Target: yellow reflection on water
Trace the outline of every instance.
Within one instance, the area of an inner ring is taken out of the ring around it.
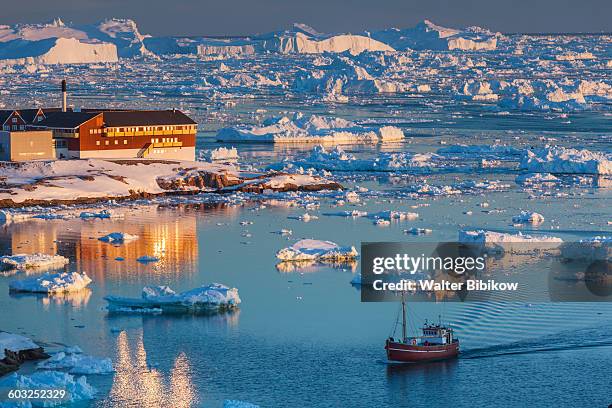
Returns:
[[[117,355],[116,372],[107,403],[111,406],[122,406],[174,408],[191,407],[197,403],[197,396],[193,382],[191,369],[188,358],[184,353],[180,353],[175,359],[173,367],[167,377],[157,369],[149,367],[147,363],[147,355],[144,345],[141,332],[134,350],[131,349],[126,331],[120,333],[117,339]]]

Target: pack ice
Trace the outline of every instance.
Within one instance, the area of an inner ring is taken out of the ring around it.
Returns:
[[[53,255],[37,253],[35,254],[21,254],[9,255],[0,257],[0,269],[4,271],[16,269],[16,270],[37,269],[45,269],[60,268],[69,263],[68,258],[58,255]]]

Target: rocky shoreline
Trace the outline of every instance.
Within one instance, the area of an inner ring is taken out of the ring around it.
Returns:
[[[213,193],[222,194],[240,192],[250,193],[304,191],[339,190],[343,188],[339,183],[317,176],[276,172],[263,173],[243,172],[231,165],[190,162],[152,160],[99,160],[90,159],[40,162],[26,162],[2,167],[0,173],[0,208],[18,208],[34,206],[49,206],[83,204],[91,204],[111,200],[120,201],[153,198],[161,196],[192,195],[203,193]]]
[[[0,377],[18,370],[23,363],[27,361],[32,361],[46,359],[50,358],[51,356],[45,352],[43,348],[37,345],[29,339],[25,337],[5,332],[0,332],[0,344],[4,354],[4,358],[0,359]],[[12,347],[12,350],[6,347]]]

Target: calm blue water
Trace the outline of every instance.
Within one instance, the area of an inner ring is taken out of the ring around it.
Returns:
[[[436,319],[439,314],[457,328],[464,352],[460,360],[419,366],[385,365],[383,345],[396,319],[396,303],[361,304],[359,291],[349,284],[357,265],[340,268],[321,267],[292,272],[277,270],[274,252],[303,236],[356,245],[363,241],[422,239],[404,236],[401,229],[420,225],[435,229],[429,240],[455,239],[460,225],[508,228],[508,218],[524,200],[524,193],[516,191],[486,194],[492,208],[498,203],[509,209],[507,213],[465,216],[464,209],[475,209],[483,197],[441,198],[429,201],[430,207],[419,207],[420,220],[379,228],[366,219],[351,220],[320,215],[333,210],[330,201],[322,200],[318,219],[307,223],[287,218],[304,213],[304,209],[271,205],[221,206],[187,205],[127,207],[124,219],[89,221],[30,221],[3,226],[0,238],[3,253],[54,252],[70,257],[69,269],[87,272],[94,281],[90,291],[62,298],[8,295],[8,282],[21,276],[0,278],[1,329],[25,334],[46,343],[51,351],[61,345],[79,345],[86,353],[113,358],[117,371],[114,376],[92,376],[88,379],[100,390],[94,406],[173,407],[203,406],[220,407],[224,399],[239,399],[270,407],[301,406],[327,407],[336,406],[503,406],[607,406],[611,401],[609,368],[612,362],[612,308],[611,304],[445,303],[410,303],[410,327],[414,330],[425,318]],[[244,304],[235,313],[215,316],[162,316],[108,315],[103,298],[106,294],[137,296],[144,285],[163,284],[182,291],[208,282],[221,282],[238,288]],[[578,211],[585,217],[558,217],[559,235],[574,238],[587,234],[608,210],[609,197],[602,191],[592,191],[577,210],[572,199],[530,203],[530,208],[560,214]],[[141,236],[139,240],[117,247],[96,240],[110,231],[122,231]],[[415,203],[369,199],[359,209],[408,209]],[[141,265],[134,260],[144,254],[160,256],[158,264]],[[282,228],[294,230],[291,239],[272,233]],[[239,225],[240,221],[253,221],[252,225]]]

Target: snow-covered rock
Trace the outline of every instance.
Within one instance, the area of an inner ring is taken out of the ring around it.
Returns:
[[[355,259],[359,254],[354,246],[348,247],[342,247],[333,242],[310,239],[302,239],[291,246],[278,251],[276,257],[284,262],[293,261],[343,261]]]
[[[35,343],[30,339],[24,336],[16,334],[0,331],[0,356],[4,356],[5,350],[8,350],[16,353],[20,351],[35,349],[38,349],[40,346]]]
[[[253,142],[276,143],[372,143],[404,140],[404,135],[400,128],[389,126],[377,128],[371,128],[360,126],[353,122],[340,118],[332,118],[315,115],[307,116],[297,113],[292,118],[284,117],[267,119],[261,126],[240,125],[235,127],[221,129],[217,134],[216,139],[223,142]]]
[[[13,281],[9,283],[10,291],[54,294],[59,293],[75,292],[86,288],[92,281],[85,273],[71,272],[73,273],[63,273],[51,274],[47,273],[37,277],[33,277],[20,280]]]
[[[109,311],[128,311],[150,309],[159,309],[163,312],[181,312],[215,310],[219,311],[232,309],[238,306],[241,302],[237,288],[230,288],[222,284],[215,283],[179,293],[166,286],[148,287],[143,288],[141,299],[127,298],[112,296],[104,297],[109,304]]]
[[[523,156],[520,165],[521,168],[529,172],[583,174],[612,175],[612,154],[599,152],[593,152],[585,149],[583,150],[561,147],[546,147],[541,149],[527,150]]]

